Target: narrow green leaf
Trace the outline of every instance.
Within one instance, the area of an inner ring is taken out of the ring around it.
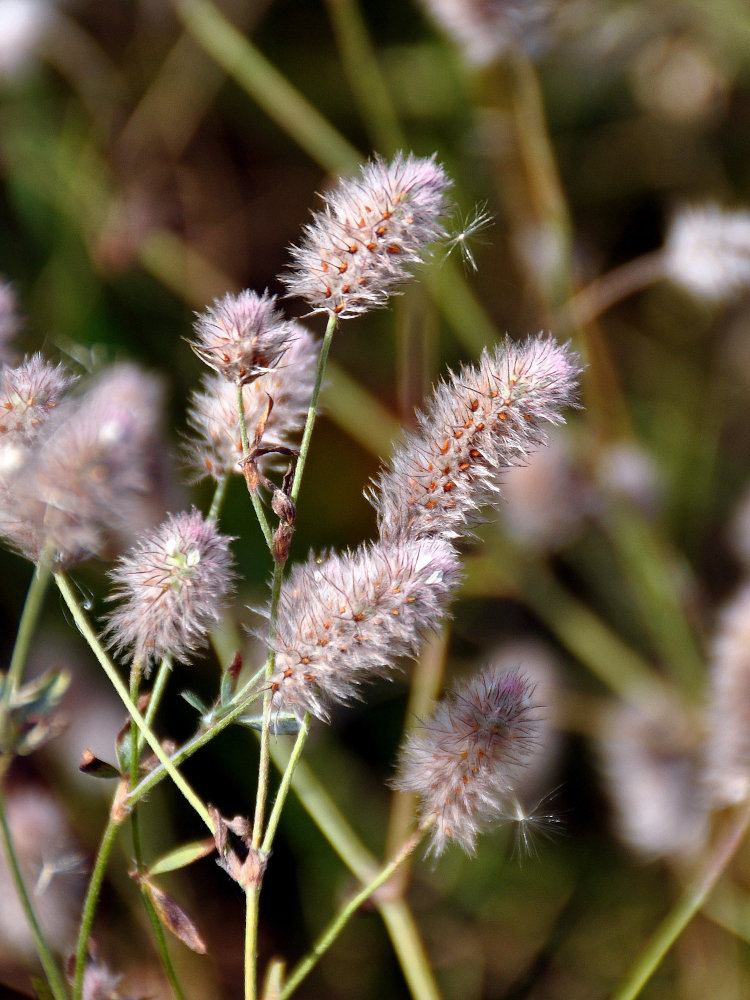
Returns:
[[[154,862],[148,869],[149,876],[159,875],[185,867],[210,854],[215,850],[215,843],[213,838],[208,838],[183,845],[168,852]]]

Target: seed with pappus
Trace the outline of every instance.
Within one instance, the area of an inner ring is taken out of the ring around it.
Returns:
[[[278,365],[296,334],[296,324],[286,321],[276,306],[276,297],[265,291],[262,295],[246,290],[237,295],[229,293],[204,312],[197,315],[195,326],[195,339],[190,343],[196,354],[210,367],[229,382],[248,384]]]
[[[326,205],[305,228],[301,245],[292,248],[294,268],[284,279],[289,292],[306,300],[316,312],[326,311],[342,318],[349,318],[368,310],[385,306],[389,298],[408,277],[410,268],[424,260],[427,246],[445,234],[441,220],[447,208],[445,194],[451,182],[434,157],[422,158],[397,154],[390,164],[377,157],[362,167],[359,176],[341,179],[336,187],[326,195]]]
[[[291,437],[302,429],[313,389],[319,347],[311,334],[299,323],[290,324],[294,332],[282,361],[276,367],[243,386],[242,393],[246,425],[251,440],[257,423],[267,415],[262,441],[264,446],[272,448],[289,444]],[[209,475],[218,480],[228,474],[241,474],[240,462],[243,454],[239,422],[236,388],[221,377],[209,375],[204,379],[201,390],[192,394],[187,416],[192,432],[186,444],[187,459],[195,480]],[[273,405],[268,414],[269,398]]]
[[[272,643],[276,668],[271,681],[278,707],[301,716],[307,711],[326,721],[333,703],[348,703],[357,697],[361,684],[372,677],[388,675],[401,655],[416,655],[424,634],[440,625],[459,579],[458,557],[452,546],[441,539],[361,546],[356,552],[330,556],[320,561],[314,558],[294,568],[281,590],[275,639]]]
[[[668,232],[664,250],[666,272],[671,279],[697,297],[716,302],[733,298],[750,287],[750,212],[725,210],[714,204],[684,208],[674,216]]]
[[[234,579],[229,537],[220,534],[213,522],[205,520],[198,511],[170,515],[158,528],[144,534],[139,542],[118,560],[110,574],[114,587],[111,599],[122,602],[108,617],[106,635],[112,647],[118,651],[130,649],[134,660],[141,660],[147,667],[170,653],[175,660],[189,660],[194,652],[204,644],[209,631],[218,623],[221,609],[229,595]]]
[[[438,857],[450,841],[456,841],[469,853],[474,853],[476,837],[492,820],[515,821],[519,815],[516,792],[524,767],[532,757],[538,745],[540,723],[532,683],[520,670],[502,671],[490,667],[455,690],[438,703],[432,716],[413,731],[402,749],[394,786],[403,791],[418,793],[421,802],[420,817],[423,821],[434,815],[430,852]]]
[[[390,539],[435,534],[454,539],[465,534],[469,525],[479,520],[484,507],[498,503],[501,497],[501,476],[506,468],[524,463],[529,452],[547,440],[540,424],[561,424],[563,407],[574,405],[580,364],[569,348],[541,335],[516,345],[507,340],[492,351],[484,350],[478,366],[466,366],[436,388],[425,412],[418,414],[418,427],[406,438],[380,476],[371,494],[377,511],[381,535]]]

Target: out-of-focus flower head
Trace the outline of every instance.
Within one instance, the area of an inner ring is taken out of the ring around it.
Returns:
[[[440,625],[459,579],[458,557],[450,543],[437,539],[366,545],[355,551],[319,560],[313,557],[295,568],[281,588],[276,635],[271,644],[275,652],[275,671],[271,681],[278,707],[302,717],[307,711],[326,721],[334,704],[345,704],[358,697],[359,687],[371,678],[390,674],[399,656],[417,654],[424,634]]]
[[[243,404],[248,433],[267,415],[262,441],[264,446],[271,448],[287,445],[294,434],[301,431],[313,389],[318,351],[318,346],[311,334],[300,324],[293,323],[294,334],[281,362],[272,370],[243,386]],[[228,474],[241,474],[240,462],[243,456],[239,422],[236,388],[219,376],[209,376],[204,379],[201,389],[192,395],[187,417],[193,431],[186,445],[189,467],[196,480],[209,475],[217,480]],[[273,405],[271,411],[267,414],[269,398]]]
[[[446,194],[450,181],[435,156],[424,158],[399,153],[389,164],[377,156],[361,168],[359,176],[341,179],[335,188],[326,194],[324,207],[305,228],[302,243],[292,248],[293,268],[284,279],[290,294],[300,296],[317,312],[328,312],[345,319],[384,305],[408,277],[413,266],[423,261],[429,244],[444,235],[442,220],[447,208]]]
[[[153,487],[154,449],[159,448],[163,395],[161,383],[134,365],[116,365],[91,382],[79,397],[68,396],[48,414],[40,432],[33,437],[33,447],[16,448],[15,462],[6,462],[0,482],[0,532],[12,546],[35,563],[44,551],[55,567],[66,567],[99,552],[114,534],[126,534],[129,526],[142,523],[144,499]]]
[[[545,447],[535,452],[526,465],[508,468],[504,473],[502,490],[506,501],[501,508],[501,531],[523,547],[539,552],[560,550],[575,540],[583,530],[594,505],[593,488],[585,479],[582,469],[576,465],[576,457],[570,437],[554,427]]]
[[[50,0],[1,0],[0,5],[0,80],[4,77],[10,79],[16,78],[24,73],[33,59],[37,45],[51,27],[54,13],[54,3]]]
[[[423,4],[435,22],[459,47],[469,63],[481,66],[491,63],[509,49],[520,48],[533,54],[548,41],[547,22],[559,3],[548,0],[423,0]]]
[[[538,740],[538,713],[532,684],[520,670],[503,671],[490,667],[459,687],[438,703],[431,717],[419,725],[409,736],[402,750],[395,786],[403,791],[416,792],[421,800],[420,815],[423,821],[435,816],[430,851],[437,856],[443,852],[450,841],[456,841],[469,853],[474,853],[476,838],[492,821],[516,820],[517,810],[516,790],[524,768],[536,751]]]
[[[119,651],[129,648],[135,661],[141,661],[146,667],[169,654],[176,660],[186,660],[205,643],[208,632],[218,623],[221,609],[232,587],[233,577],[230,538],[219,533],[214,523],[204,519],[198,511],[169,515],[163,524],[144,535],[132,549],[119,558],[110,574],[114,584],[112,599],[122,602],[109,616],[106,632],[112,646]]]
[[[704,844],[707,833],[707,818],[700,776],[702,750],[694,720],[692,724],[681,707],[675,703],[660,705],[652,700],[647,711],[619,702],[603,714],[598,739],[598,746],[606,788],[614,813],[616,828],[622,841],[646,861],[665,856],[677,860],[687,860],[695,856]]]
[[[684,208],[675,214],[670,224],[665,244],[665,267],[670,279],[697,297],[709,301],[718,302],[736,297],[750,287],[750,212],[725,210],[715,204]]]
[[[297,334],[296,324],[286,321],[276,306],[276,297],[266,292],[260,295],[246,289],[238,295],[229,293],[197,316],[195,327],[195,339],[190,343],[197,355],[227,381],[244,385],[253,381],[277,366]]]
[[[562,409],[575,403],[580,366],[574,353],[549,338],[540,336],[516,345],[507,340],[492,351],[484,351],[478,366],[466,366],[436,388],[425,412],[418,414],[418,426],[398,448],[374,486],[372,499],[377,511],[381,535],[390,538],[435,534],[454,539],[466,534],[470,525],[481,519],[482,509],[500,502],[502,476],[509,467],[525,463],[530,451],[547,440],[542,425],[563,423]]]

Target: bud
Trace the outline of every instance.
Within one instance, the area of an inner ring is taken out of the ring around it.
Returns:
[[[410,268],[424,260],[426,246],[445,234],[440,219],[446,210],[445,194],[451,182],[434,157],[422,158],[398,153],[389,165],[378,156],[361,167],[359,176],[341,179],[336,187],[327,194],[325,206],[305,228],[303,243],[291,249],[295,268],[284,279],[290,294],[306,299],[315,312],[326,311],[344,319],[386,305],[389,298],[408,277]]]
[[[459,687],[438,703],[431,717],[411,733],[402,749],[395,785],[399,790],[417,793],[421,801],[420,816],[423,822],[434,815],[430,852],[438,857],[451,839],[458,842],[467,853],[474,854],[477,834],[492,820],[515,821],[518,817],[516,791],[526,765],[532,757],[538,744],[539,724],[531,682],[518,670],[503,672],[490,667]]]
[[[272,683],[278,709],[294,712],[300,718],[308,711],[326,721],[333,703],[348,703],[358,696],[360,685],[370,678],[390,674],[401,655],[417,655],[424,633],[440,626],[459,577],[458,558],[451,545],[441,539],[369,545],[341,555],[333,555],[296,566],[283,585],[280,596],[276,635],[272,642],[276,658]]]
[[[204,520],[196,510],[169,516],[161,526],[143,535],[140,542],[118,560],[110,574],[115,586],[111,598],[122,602],[108,617],[106,634],[116,651],[131,650],[134,660],[141,660],[147,665],[159,661],[169,653],[175,660],[187,660],[204,643],[209,630],[219,622],[220,612],[233,584],[230,538],[219,533],[213,522]]]

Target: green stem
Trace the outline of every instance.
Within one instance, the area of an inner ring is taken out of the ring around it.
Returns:
[[[278,71],[208,0],[175,0],[176,13],[194,39],[258,104],[268,116],[297,141],[313,160],[332,173],[348,172],[354,169],[360,161],[359,153]]]
[[[311,438],[317,413],[317,407],[329,352],[334,333],[337,327],[338,320],[334,314],[330,314],[321,347],[315,383],[300,447],[291,493],[291,499],[296,503],[307,458]]]
[[[278,1000],[286,1000],[294,991],[336,939],[354,913],[385,882],[410,855],[423,838],[430,824],[424,824],[409,839],[400,850],[340,911],[317,940],[310,952],[291,972],[284,985]]]
[[[23,878],[15,851],[6,813],[3,792],[0,788],[0,835],[8,868],[38,955],[48,983],[55,1000],[67,1000],[68,992],[63,978],[41,928]]]
[[[141,890],[143,902],[153,930],[159,952],[165,972],[173,992],[177,1000],[186,1000],[186,996],[179,981],[173,961],[169,952],[169,948],[163,926],[146,890]]]
[[[8,709],[13,694],[20,685],[34,634],[42,608],[44,599],[51,576],[51,567],[49,561],[43,554],[32,575],[19,624],[10,664],[7,674],[0,713]]]
[[[232,709],[206,729],[198,733],[181,748],[168,759],[173,767],[178,766],[213,739],[222,731],[237,720],[257,698],[259,694],[255,692],[243,700],[238,700]],[[163,780],[169,775],[170,771],[161,764],[143,779],[129,795],[124,804],[125,808],[130,809]]]
[[[230,478],[229,474],[225,474],[217,481],[214,494],[210,508],[207,515],[207,520],[214,522],[218,520],[225,498]]]
[[[248,490],[258,522],[270,552],[273,545],[273,538],[271,529],[257,488],[252,488],[248,482]],[[246,425],[243,396],[243,385],[237,384],[237,400],[238,418],[244,459],[248,459],[250,448]]]
[[[613,994],[611,1000],[635,1000],[660,964],[662,960],[696,913],[700,910],[718,880],[742,842],[750,824],[750,803],[746,803],[738,813],[720,840],[701,871],[654,933],[628,975]]]
[[[172,670],[172,663],[171,656],[167,655],[161,661],[151,693],[144,720],[148,728],[151,729]],[[144,734],[137,732],[137,749],[136,760],[140,755],[145,744]],[[131,789],[136,787],[137,780],[132,780]]]
[[[84,903],[78,937],[75,956],[74,987],[74,1000],[82,1000],[83,981],[88,953],[88,947],[95,914],[105,871],[118,833],[123,821],[117,821],[110,815],[101,840],[89,883]]]
[[[325,789],[304,761],[298,761],[292,780],[292,787],[303,807],[337,854],[361,884],[365,884],[374,877],[378,870],[378,862],[363,845]],[[440,1000],[440,994],[416,926],[404,899],[376,899],[375,904],[386,926],[414,1000]],[[272,757],[277,767],[283,771],[288,765],[291,753],[279,742],[272,746]]]
[[[141,713],[133,702],[125,685],[120,677],[114,664],[110,659],[85,615],[67,578],[64,573],[55,573],[55,581],[79,629],[97,658],[131,717],[135,722],[144,738],[175,784],[212,833],[214,832],[213,824],[207,808],[176,768],[146,723]]]
[[[309,711],[304,717],[293,748],[283,772],[281,781],[275,797],[274,804],[270,815],[261,847],[262,852],[270,852],[273,841],[279,822],[282,809],[291,787],[294,773],[309,734],[311,719]]]
[[[261,887],[261,883],[257,882],[246,889],[245,944],[244,965],[244,994],[245,1000],[255,1000],[257,993],[257,961],[258,957],[257,948],[259,912],[259,899]]]

